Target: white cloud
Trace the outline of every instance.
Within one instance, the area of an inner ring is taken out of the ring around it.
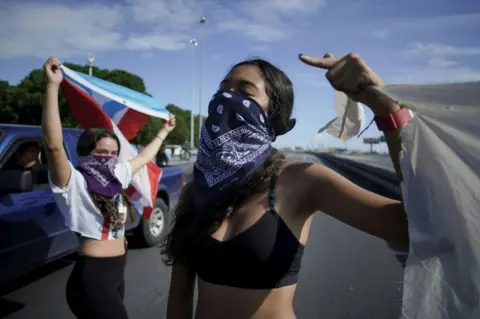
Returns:
[[[396,76],[386,80],[386,83],[396,84],[407,83],[446,83],[459,82],[480,81],[480,70],[476,70],[468,67],[449,66],[445,67],[427,65],[425,68],[408,69],[408,68],[403,69],[403,75]]]
[[[396,24],[401,27],[405,27],[411,29],[418,29],[422,30],[433,29],[441,29],[468,28],[472,27],[477,28],[480,23],[480,13],[475,13],[471,14],[458,14],[438,16],[424,17],[413,18],[409,19],[405,19],[393,20],[393,24]]]
[[[218,27],[223,31],[233,31],[241,33],[249,37],[251,37],[262,42],[271,42],[279,40],[285,37],[289,34],[289,31],[281,29],[279,29],[274,26],[270,26],[265,24],[252,22],[245,19],[240,20],[220,22]]]
[[[316,13],[319,9],[323,7],[327,4],[327,0],[298,0],[294,1],[288,0],[275,0],[247,1],[243,0],[240,4],[240,6],[244,6],[251,15],[256,17],[263,16],[270,13],[277,14],[282,14],[287,16],[291,16],[299,14],[309,14]]]
[[[447,33],[453,30],[464,32],[469,29],[476,33],[480,24],[480,13],[474,13],[472,14],[458,14],[435,16],[407,18],[399,18],[389,17],[381,18],[367,22],[364,25],[360,26],[358,31],[364,30],[370,37],[377,38],[382,38],[383,36],[390,35],[393,37],[398,37],[398,33],[407,34],[409,38],[410,38],[419,34],[424,34],[427,32],[432,32],[440,34],[444,32]]]
[[[384,29],[380,29],[382,30],[375,30],[370,33],[370,36],[377,39],[384,40],[388,38],[386,37],[390,34],[390,30]]]
[[[138,35],[136,36],[132,36],[127,39],[125,43],[125,48],[132,50],[146,51],[154,49],[161,50],[174,51],[182,49],[186,47],[188,38],[185,36],[180,35],[176,36],[148,35]]]
[[[183,30],[188,30],[197,25],[202,14],[203,8],[209,4],[209,1],[204,1],[201,7],[198,1],[190,0],[168,0],[164,1],[146,0],[128,0],[134,21],[141,24],[157,25],[158,29]]]
[[[219,19],[218,27],[219,31],[235,31],[261,42],[273,42],[287,37],[293,35],[296,25],[303,25],[306,23],[305,19],[318,13],[320,9],[326,5],[326,0],[239,0],[232,2],[232,9],[222,8],[216,18],[224,17],[224,19]]]
[[[480,47],[457,47],[439,44],[413,43],[409,45],[408,44],[409,52],[415,54],[438,55],[446,56],[461,55],[480,55]]]
[[[40,3],[18,5],[12,2],[0,4],[0,40],[2,44],[0,58],[8,58],[22,56],[35,56],[43,58],[52,54],[65,58],[78,55],[85,55],[89,52],[99,53],[104,51],[127,50],[143,51],[180,50],[187,46],[189,38],[198,32],[200,16],[208,12],[207,32],[229,32],[246,36],[265,43],[280,40],[292,34],[295,26],[305,22],[303,18],[313,15],[326,4],[326,0],[240,0],[236,1],[210,0],[199,1],[193,0],[125,0],[121,5],[107,6],[84,1],[77,5]]]
[[[437,57],[429,60],[428,63],[431,66],[437,68],[442,68],[449,67],[453,66],[457,64],[455,61],[446,59],[446,58],[441,57]]]
[[[124,20],[121,7],[97,5],[80,6],[73,8],[60,5],[47,5],[31,4],[21,5],[14,4],[0,7],[0,42],[2,46],[0,50],[0,58],[8,58],[18,56],[31,56],[44,57],[54,53],[64,57],[79,54],[86,54],[91,51],[95,52],[114,49],[120,44],[122,37],[119,29]]]
[[[480,55],[480,47],[458,47],[449,45],[433,43],[418,43],[411,43],[407,45],[407,56],[417,61],[424,61],[424,67],[413,69],[408,68],[403,68],[401,72],[406,73],[411,80],[410,82],[419,83],[436,83],[455,82],[476,81],[480,80],[480,71],[473,68],[464,63],[454,60],[463,57],[471,57]],[[396,83],[405,82],[405,76],[401,76],[397,78]]]

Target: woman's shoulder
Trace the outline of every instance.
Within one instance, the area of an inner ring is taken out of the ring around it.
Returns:
[[[327,170],[331,170],[327,168],[327,167],[320,163],[315,163],[315,162],[299,160],[300,161],[292,160],[285,160],[280,171],[280,177],[289,180],[293,179],[298,180],[304,178],[309,178],[312,174],[313,171],[318,173]]]
[[[279,174],[276,186],[276,192],[280,207],[285,208],[288,214],[292,214],[291,218],[303,218],[309,214],[311,210],[307,203],[311,202],[311,196],[320,192],[323,185],[316,182],[313,176],[316,175],[323,175],[324,169],[328,169],[320,163],[316,163],[308,161],[292,161],[288,160],[284,162]]]
[[[289,189],[289,193],[292,194],[298,193],[303,196],[314,187],[316,193],[318,187],[327,186],[331,181],[335,179],[338,174],[326,166],[321,163],[308,161],[285,161],[280,171],[278,182],[278,186],[283,188]]]

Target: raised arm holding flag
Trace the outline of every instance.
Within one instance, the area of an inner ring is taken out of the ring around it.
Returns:
[[[137,111],[132,112],[126,107],[122,110],[114,94],[104,93],[84,81],[74,82],[79,78],[69,70],[63,71],[67,74],[64,79],[59,59],[49,58],[43,67],[48,80],[42,126],[47,153],[50,176],[50,183],[56,202],[65,218],[68,227],[78,235],[80,240],[79,255],[67,285],[67,300],[70,308],[77,318],[111,318],[122,319],[129,318],[123,304],[124,286],[124,270],[126,262],[125,224],[128,218],[133,218],[136,212],[142,213],[145,207],[151,207],[155,198],[161,171],[152,161],[169,133],[175,128],[175,118],[172,114],[151,142],[139,154],[129,142],[117,125],[121,122],[124,130],[130,132],[138,131],[140,127],[134,127],[135,121],[144,115]],[[58,106],[58,96],[60,85],[70,107],[85,130],[78,139],[77,150],[79,157],[78,167],[74,167],[69,160],[63,147],[62,129]],[[111,118],[107,109],[117,108],[116,118]]]

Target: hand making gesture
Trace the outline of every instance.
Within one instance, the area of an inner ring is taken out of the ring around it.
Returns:
[[[299,59],[308,65],[327,70],[326,77],[334,89],[345,93],[351,99],[366,105],[372,109],[375,114],[380,108],[385,107],[383,101],[380,101],[380,96],[374,92],[363,90],[368,86],[382,86],[383,82],[380,78],[366,63],[361,57],[354,53],[341,57],[335,57],[330,53],[326,53],[323,58],[316,58],[300,54]]]

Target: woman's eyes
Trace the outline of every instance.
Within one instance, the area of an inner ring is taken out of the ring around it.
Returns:
[[[251,92],[252,90],[248,88],[245,88],[241,90],[241,93],[249,97],[254,97],[254,96],[253,92]]]
[[[252,89],[247,86],[244,87],[234,88],[233,89],[235,91],[243,94],[249,97],[254,97],[255,95],[253,91],[252,93]],[[218,92],[223,91],[232,90],[232,89],[231,87],[227,88],[226,85],[221,85]]]

